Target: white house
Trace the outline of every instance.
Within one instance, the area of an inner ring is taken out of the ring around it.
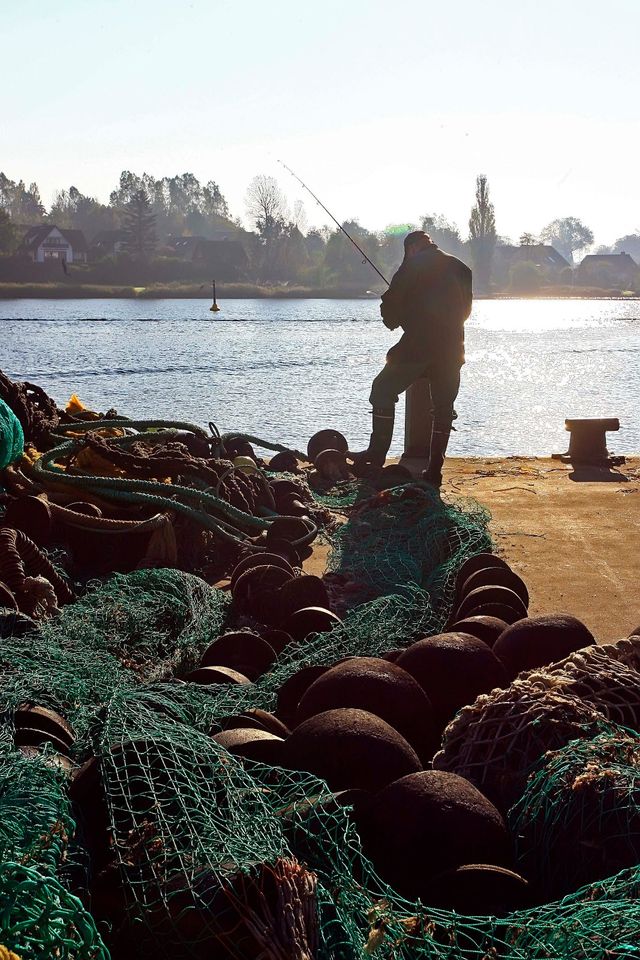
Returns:
[[[85,263],[87,259],[87,246],[83,232],[75,229],[63,230],[54,226],[32,227],[25,236],[22,246],[22,250],[27,253],[32,261],[38,263],[43,263],[53,260],[64,261],[68,263],[80,262]]]

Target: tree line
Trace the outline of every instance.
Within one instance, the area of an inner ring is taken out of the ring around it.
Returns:
[[[247,189],[244,208],[252,229],[245,229],[241,220],[232,218],[227,201],[215,180],[202,183],[191,173],[157,179],[150,175],[123,171],[106,204],[72,186],[57,191],[48,211],[43,204],[37,184],[13,181],[0,172],[0,254],[13,254],[18,249],[24,227],[45,223],[54,224],[63,229],[82,229],[88,243],[101,232],[119,230],[123,238],[121,258],[143,263],[162,258],[169,262],[176,255],[166,240],[171,236],[229,237],[241,240],[248,257],[247,279],[263,283],[283,283],[322,286],[338,285],[360,287],[375,284],[375,274],[340,230],[308,225],[307,213],[299,200],[291,207],[276,178],[261,174],[254,177]],[[425,213],[412,224],[391,225],[380,232],[367,230],[355,219],[342,224],[386,276],[395,270],[402,258],[404,235],[417,227],[425,230],[442,249],[470,263],[478,291],[489,291],[496,247],[512,242],[497,233],[495,212],[486,175],[477,176],[467,233],[464,237],[458,226],[441,213]],[[525,231],[519,239],[519,246],[549,243],[569,262],[593,245],[593,233],[579,218],[569,217],[552,220],[538,235]],[[611,248],[598,248],[597,252],[627,252],[640,259],[640,232],[619,238]]]

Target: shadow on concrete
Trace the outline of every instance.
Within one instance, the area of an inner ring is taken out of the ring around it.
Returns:
[[[607,465],[601,466],[574,464],[572,472],[568,474],[569,479],[575,482],[609,482],[622,483],[629,482],[629,477]]]

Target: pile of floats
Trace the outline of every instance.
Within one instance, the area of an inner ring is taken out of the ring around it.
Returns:
[[[64,413],[32,385],[9,385],[0,394],[19,419],[25,434],[25,455],[2,471],[4,522],[0,532],[0,594],[2,629],[26,629],[75,599],[72,579],[142,566],[191,565],[230,592],[239,628],[212,639],[197,665],[177,681],[201,685],[253,686],[270,674],[285,651],[300,650],[299,666],[281,683],[273,710],[250,708],[222,718],[211,737],[250,771],[252,762],[314,774],[328,784],[335,806],[346,809],[379,876],[403,897],[447,910],[499,916],[567,893],[638,863],[640,852],[640,803],[621,809],[615,798],[626,776],[608,762],[608,753],[585,753],[584,765],[554,787],[554,812],[579,798],[599,817],[576,815],[568,843],[548,843],[554,822],[538,811],[534,844],[520,814],[536,806],[526,791],[545,789],[544,773],[575,740],[589,741],[606,734],[609,743],[640,751],[640,626],[618,643],[599,646],[586,625],[566,613],[530,617],[527,584],[504,560],[490,552],[471,556],[459,568],[447,629],[435,636],[406,636],[406,644],[372,657],[352,656],[322,665],[305,663],[304,638],[341,626],[325,579],[303,573],[302,562],[319,530],[336,519],[312,497],[312,485],[325,489],[353,477],[347,462],[347,441],[333,430],[312,436],[306,455],[282,449],[266,465],[245,437],[205,432],[193,426],[135,422],[80,410]],[[78,817],[86,821],[102,802],[95,760],[78,769],[74,762],[74,732],[65,718],[39,704],[24,704],[14,713],[15,744],[28,756],[47,746],[64,758]],[[58,544],[69,552],[71,578],[62,577],[45,552]],[[580,869],[553,873],[566,879],[549,887],[549,863],[579,859]],[[114,846],[107,817],[93,848],[102,856]],[[315,798],[301,796],[296,822],[308,812],[311,823]],[[297,829],[290,839],[291,853],[304,861],[309,847],[296,848]],[[115,924],[123,919],[107,911],[103,918]]]

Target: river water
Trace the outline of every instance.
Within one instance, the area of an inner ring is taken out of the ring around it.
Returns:
[[[368,391],[389,347],[398,339],[381,324],[376,300],[261,300],[222,300],[220,314],[210,314],[206,300],[20,300],[0,302],[2,345],[0,367],[12,378],[35,381],[63,404],[74,391],[92,409],[116,408],[123,414],[152,418],[174,418],[204,424],[212,419],[222,431],[239,430],[300,448],[318,428],[333,427],[345,433],[353,449],[366,444],[369,431]],[[619,416],[621,432],[609,436],[609,448],[617,453],[640,453],[640,301],[504,300],[476,302],[467,326],[467,356],[457,408],[459,417],[450,447],[451,455],[545,455],[566,449],[565,417]],[[392,452],[402,451],[402,421],[400,416]]]

